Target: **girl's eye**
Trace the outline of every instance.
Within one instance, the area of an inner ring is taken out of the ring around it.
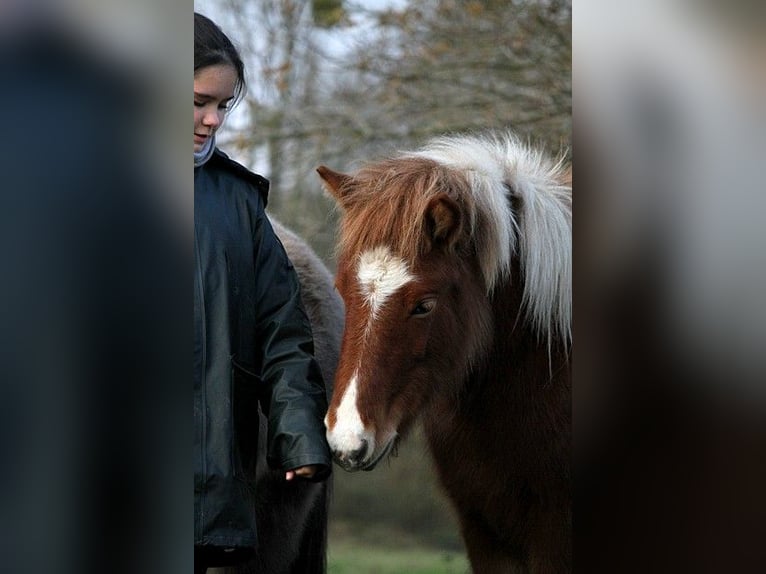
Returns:
[[[197,107],[203,107],[204,105],[204,103],[196,100],[194,102],[194,106]]]
[[[223,103],[218,106],[218,109],[223,110],[228,110],[229,108],[229,107],[228,103]]]

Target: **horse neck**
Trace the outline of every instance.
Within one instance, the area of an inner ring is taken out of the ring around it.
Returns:
[[[519,265],[514,261],[511,274],[513,280],[499,284],[491,297],[492,313],[494,318],[493,339],[490,351],[482,366],[481,378],[496,382],[504,388],[514,389],[521,392],[536,394],[560,385],[569,386],[569,351],[561,342],[554,340],[549,344],[547,337],[534,332],[533,328],[525,316],[525,310],[522,305],[523,287]]]
[[[482,464],[501,466],[511,457],[519,472],[553,462],[560,454],[570,452],[569,435],[571,424],[571,362],[563,345],[554,345],[549,354],[547,338],[538,336],[523,315],[522,300],[523,286],[520,281],[498,285],[489,302],[494,323],[487,351],[475,359],[457,394],[443,394],[438,396],[424,418],[426,434],[432,450],[442,466],[449,468],[456,464],[455,453],[468,453],[477,443],[493,436],[497,446],[482,458]],[[513,278],[519,277],[518,269],[514,269]]]

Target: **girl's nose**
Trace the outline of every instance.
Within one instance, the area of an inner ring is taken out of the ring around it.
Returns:
[[[221,122],[219,114],[216,112],[210,112],[205,115],[203,123],[208,127],[215,129],[218,128]]]

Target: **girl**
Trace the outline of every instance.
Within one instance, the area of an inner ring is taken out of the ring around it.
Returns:
[[[310,325],[301,304],[297,276],[264,213],[269,182],[236,163],[215,147],[215,135],[231,106],[240,99],[245,89],[244,64],[231,42],[211,20],[195,12],[194,129],[195,195],[194,356],[195,572],[205,572],[208,567],[231,565],[247,559],[256,547],[253,484],[245,477],[252,476],[258,428],[257,400],[269,419],[267,460],[270,466],[285,470],[285,479],[325,480],[330,473],[331,461],[322,422],[327,408],[324,384],[314,356]]]

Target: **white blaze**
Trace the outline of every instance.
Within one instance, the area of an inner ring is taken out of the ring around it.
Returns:
[[[365,430],[357,407],[358,385],[357,371],[355,371],[336,412],[336,423],[333,429],[328,429],[327,437],[332,451],[351,452],[360,448],[363,440],[368,440],[370,452],[374,451],[374,435],[370,432]]]
[[[357,279],[361,293],[370,310],[370,317],[365,333],[369,334],[373,321],[386,302],[393,294],[415,278],[410,272],[409,267],[405,261],[393,255],[387,247],[381,246],[360,254],[357,270]],[[332,430],[328,428],[327,437],[331,450],[345,453],[360,449],[364,440],[368,442],[367,459],[371,459],[376,450],[375,429],[366,429],[362,421],[357,404],[359,368],[357,367],[336,411],[336,423]]]

